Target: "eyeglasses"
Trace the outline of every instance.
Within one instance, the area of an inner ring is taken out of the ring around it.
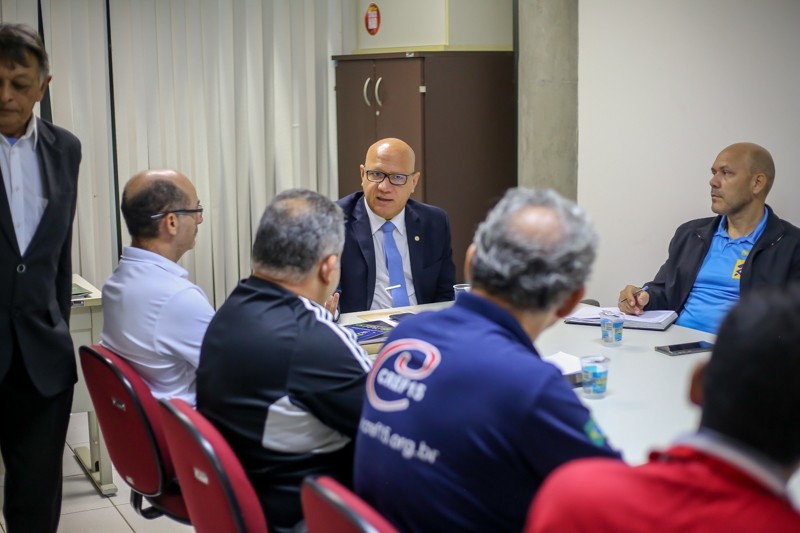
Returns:
[[[409,174],[391,174],[375,170],[365,170],[366,176],[369,181],[377,183],[381,183],[388,177],[389,181],[392,185],[399,186],[405,185],[407,182],[409,177],[418,172],[419,171],[414,171]]]
[[[156,219],[161,218],[169,214],[182,215],[186,215],[199,214],[201,217],[205,208],[200,204],[198,204],[198,207],[194,209],[184,209],[172,210],[159,213],[150,216],[151,219]]]

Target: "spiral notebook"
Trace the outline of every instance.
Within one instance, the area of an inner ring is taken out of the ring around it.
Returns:
[[[646,311],[641,315],[632,315],[624,314],[624,327],[631,329],[641,329],[663,331],[667,329],[679,316],[673,311],[669,310],[653,310],[651,311]],[[608,311],[622,314],[617,307],[602,307],[587,306],[582,307],[572,314],[565,318],[565,322],[569,324],[594,325],[599,325],[602,311]]]

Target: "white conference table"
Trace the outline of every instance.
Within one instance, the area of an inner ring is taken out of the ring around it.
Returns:
[[[102,292],[77,274],[73,274],[73,282],[92,292],[88,295],[72,301],[70,332],[73,342],[78,372],[78,381],[74,388],[72,413],[88,412],[89,445],[74,447],[75,457],[102,495],[109,496],[116,494],[118,490],[113,482],[112,465],[103,437],[100,431],[93,405],[84,381],[78,351],[81,345],[90,346],[100,341],[103,323],[102,302]]]
[[[628,464],[640,464],[646,461],[650,450],[666,448],[678,435],[697,429],[701,410],[690,402],[688,396],[690,378],[695,365],[708,359],[710,353],[705,353],[670,356],[654,351],[655,346],[705,340],[714,343],[715,335],[672,324],[666,331],[637,330],[626,328],[623,333],[623,342],[617,346],[605,346],[601,341],[599,327],[569,324],[559,321],[540,335],[534,344],[542,356],[563,352],[576,356],[603,355],[610,359],[607,396],[601,399],[584,399],[581,389],[575,389],[576,393],[590,410],[613,446],[621,451]],[[343,314],[339,321],[343,325],[384,318],[403,311],[420,312],[448,307],[451,302],[396,309]],[[800,508],[800,475],[795,475],[790,484],[790,493],[796,507]]]

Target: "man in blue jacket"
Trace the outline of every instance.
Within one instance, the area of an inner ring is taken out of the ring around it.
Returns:
[[[585,282],[595,257],[596,235],[583,211],[551,191],[511,189],[482,223],[467,254],[466,271],[471,274],[472,292],[461,293],[452,308],[405,319],[390,335],[367,379],[365,401],[357,435],[354,477],[356,491],[402,531],[522,531],[533,494],[551,471],[571,459],[596,456],[619,458],[557,368],[540,359],[533,342],[541,332],[573,309],[583,296]]]
[[[678,325],[715,333],[729,309],[739,300],[739,296],[759,286],[785,287],[790,281],[800,281],[800,229],[781,219],[765,202],[775,178],[775,167],[771,154],[761,146],[751,143],[738,143],[727,147],[718,155],[711,169],[711,210],[719,216],[693,220],[685,223],[678,228],[669,246],[669,256],[653,280],[641,288],[631,285],[626,286],[619,294],[619,308],[626,313],[640,314],[647,309],[669,309],[679,313]]]
[[[451,236],[448,218],[444,210],[409,199],[420,179],[420,173],[415,166],[415,154],[409,145],[400,139],[388,138],[377,142],[370,147],[360,168],[363,192],[354,193],[339,200],[338,204],[345,213],[346,235],[342,258],[339,308],[343,312],[388,308],[452,300],[455,280],[455,267],[452,259]]]

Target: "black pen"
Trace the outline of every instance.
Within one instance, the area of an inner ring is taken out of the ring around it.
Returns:
[[[647,290],[648,289],[647,285],[644,286],[634,291],[632,294],[634,297],[638,295],[642,292]],[[619,300],[618,304],[620,304],[626,301],[627,299],[628,298],[624,298],[620,300]]]

